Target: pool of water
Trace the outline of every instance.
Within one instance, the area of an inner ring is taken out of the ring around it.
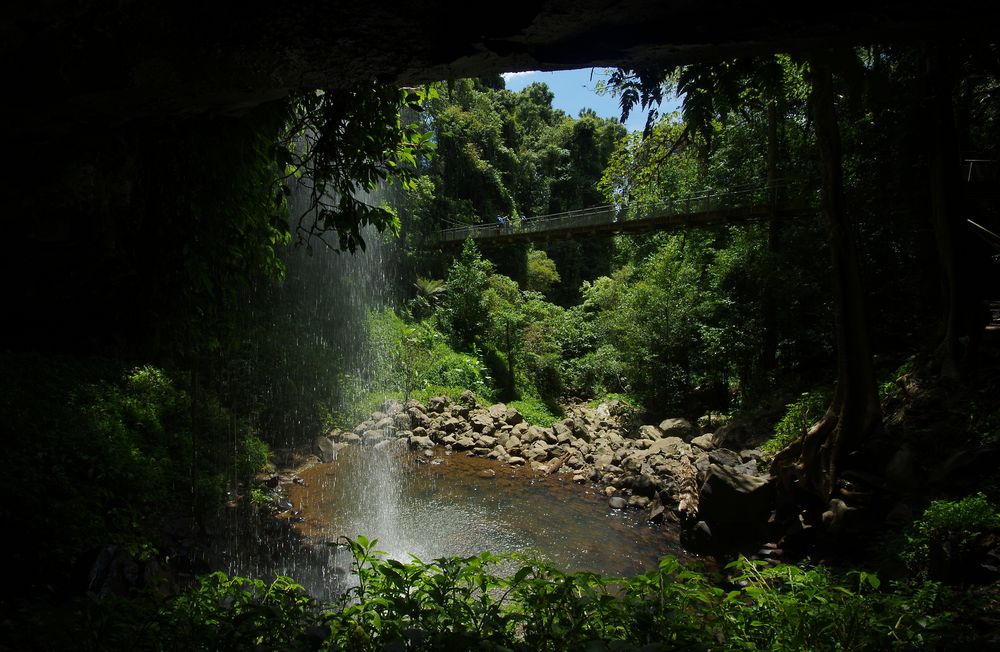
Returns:
[[[409,562],[411,555],[425,561],[449,555],[471,556],[482,551],[530,553],[568,571],[591,571],[614,576],[630,575],[653,569],[664,554],[691,560],[677,543],[677,530],[673,526],[648,524],[642,511],[609,509],[607,497],[596,487],[573,483],[569,474],[546,476],[525,468],[514,468],[492,460],[442,452],[431,461],[400,446],[384,445],[380,447],[352,446],[342,449],[334,462],[311,467],[300,474],[305,484],[289,486],[288,496],[303,521],[296,526],[307,539],[318,544],[337,541],[341,536],[374,538],[389,557]],[[328,559],[318,562],[323,568],[297,569],[297,577],[314,593],[329,594],[350,584],[347,553],[327,546]]]

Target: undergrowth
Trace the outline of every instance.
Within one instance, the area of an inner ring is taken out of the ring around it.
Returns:
[[[708,650],[915,650],[971,643],[972,631],[958,622],[957,614],[970,607],[935,581],[885,587],[876,576],[861,571],[838,577],[827,570],[738,560],[727,567],[727,577],[717,577],[684,567],[673,557],[663,557],[657,569],[629,578],[610,578],[587,572],[565,573],[549,565],[517,555],[498,556],[491,554],[404,562],[384,558],[372,540],[341,540],[353,555],[357,584],[333,604],[318,603],[288,577],[269,583],[215,573],[201,578],[191,590],[171,600],[84,602],[62,613],[67,622],[44,633],[50,643],[73,643],[74,649],[301,650]],[[521,567],[504,577],[495,572],[512,560]],[[14,633],[27,636],[29,628]]]

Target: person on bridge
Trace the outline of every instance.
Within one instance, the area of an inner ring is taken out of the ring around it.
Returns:
[[[498,215],[497,218],[497,232],[501,232],[505,226],[505,219],[503,215]]]

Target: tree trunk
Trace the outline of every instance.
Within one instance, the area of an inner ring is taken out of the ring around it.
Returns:
[[[776,102],[772,100],[767,105],[767,192],[770,214],[767,223],[767,240],[765,274],[762,281],[761,298],[762,330],[760,366],[759,373],[770,377],[776,366],[777,337],[776,328],[775,282],[776,276],[773,265],[776,258],[777,232],[777,222],[775,211],[777,202],[778,156],[778,111]]]
[[[959,377],[962,352],[959,338],[964,334],[963,317],[968,311],[967,302],[963,300],[964,276],[960,257],[956,255],[956,248],[961,237],[961,230],[958,195],[959,189],[959,156],[952,99],[956,76],[955,62],[936,47],[930,46],[927,51],[926,69],[929,97],[929,120],[932,132],[929,141],[929,183],[931,215],[943,277],[942,292],[943,303],[942,336],[934,355],[942,377],[955,379]]]
[[[811,94],[810,99],[822,172],[822,212],[828,228],[832,260],[834,321],[837,352],[837,381],[835,395],[824,417],[810,429],[804,438],[784,450],[775,458],[772,469],[786,489],[800,488],[825,503],[832,496],[845,456],[859,449],[870,436],[881,428],[881,415],[873,369],[854,226],[848,219],[844,209],[840,136],[834,100],[831,68],[827,60],[818,54],[810,57]]]

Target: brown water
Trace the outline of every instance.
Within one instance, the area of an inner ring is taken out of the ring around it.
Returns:
[[[678,545],[676,528],[645,523],[645,512],[613,510],[597,487],[572,483],[570,475],[543,476],[524,468],[516,469],[495,461],[458,454],[438,456],[432,463],[400,446],[384,445],[380,447],[350,446],[340,451],[337,461],[312,467],[301,474],[306,486],[289,486],[288,496],[304,520],[296,527],[313,542],[332,542],[343,536],[376,538],[387,556],[408,562],[411,555],[425,561],[450,555],[471,556],[482,551],[530,553],[568,571],[591,571],[614,576],[625,576],[655,569],[661,556],[668,554],[689,560],[693,559]],[[344,583],[349,560],[332,553],[330,567],[311,581]]]

